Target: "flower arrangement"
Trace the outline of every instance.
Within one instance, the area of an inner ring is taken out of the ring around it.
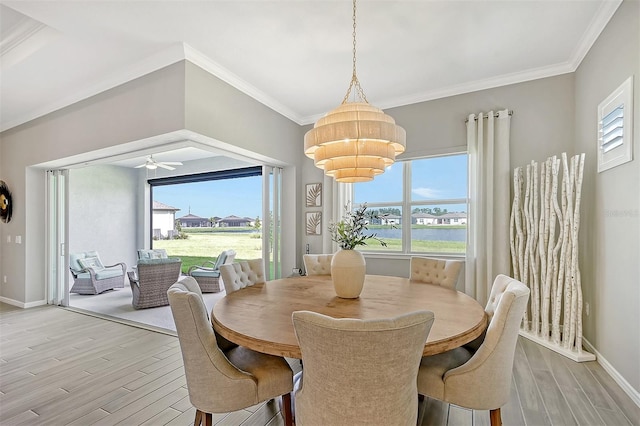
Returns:
[[[368,219],[375,219],[384,216],[373,213],[367,211],[367,204],[365,203],[353,211],[349,207],[349,203],[345,207],[345,212],[344,219],[338,222],[330,222],[329,229],[332,241],[337,242],[342,249],[352,250],[357,246],[366,245],[368,240],[372,239],[378,241],[384,248],[388,245],[375,234],[364,235],[363,232],[368,230]]]

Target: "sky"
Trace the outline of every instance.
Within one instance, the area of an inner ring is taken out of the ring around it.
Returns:
[[[412,161],[411,166],[412,181],[411,186],[411,201],[427,201],[453,199],[465,199],[467,195],[467,154],[427,158]],[[401,163],[395,163],[382,174],[377,176],[371,182],[355,184],[354,203],[396,202],[401,203],[403,186],[403,168]],[[456,204],[447,207],[449,211],[466,211],[466,205]]]
[[[233,215],[241,217],[261,218],[262,190],[261,175],[234,179],[154,187],[154,200],[179,209],[176,213],[176,218],[184,216],[190,212],[195,215],[206,218],[217,216],[222,217]],[[454,155],[412,161],[412,201],[466,198],[467,190],[467,155]],[[396,163],[372,181],[355,185],[355,203],[363,203],[402,201],[402,164]],[[439,205],[451,211],[466,211],[466,205]]]
[[[252,176],[250,177],[175,185],[171,185],[154,187],[153,192],[154,200],[181,210],[175,213],[177,219],[190,213],[205,218],[215,217],[226,217],[231,215],[254,218],[262,216],[262,176]]]

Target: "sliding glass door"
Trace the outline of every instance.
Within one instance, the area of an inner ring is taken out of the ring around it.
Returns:
[[[281,265],[281,219],[280,221],[281,210],[282,168],[263,166],[263,218],[265,218],[262,230],[263,252],[263,259],[265,259],[265,267],[267,276],[267,280],[280,278],[282,276]]]
[[[69,178],[68,170],[50,170],[46,172],[47,186],[46,194],[47,200],[47,269],[47,303],[53,305],[69,306],[69,275],[68,271],[69,255],[67,250],[68,236],[68,186]]]

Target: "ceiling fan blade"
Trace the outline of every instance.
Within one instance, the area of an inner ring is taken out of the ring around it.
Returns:
[[[183,163],[181,162],[174,162],[168,161],[164,161],[160,163],[163,163],[161,164],[170,165],[183,165]]]
[[[145,164],[140,164],[142,165],[135,166],[135,168],[141,168],[146,166],[146,162]]]
[[[157,166],[168,170],[175,170],[175,167],[172,167],[165,164],[167,163],[161,163],[160,162],[156,163]]]

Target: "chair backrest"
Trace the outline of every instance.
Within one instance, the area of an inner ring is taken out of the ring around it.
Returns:
[[[221,253],[216,260],[215,265],[214,263],[213,269],[216,270],[223,264],[225,264],[228,256],[228,251],[224,250],[226,251],[221,252]]]
[[[303,259],[305,270],[307,275],[331,275],[331,263],[333,255],[331,254],[304,254]]]
[[[263,260],[261,258],[238,262],[231,264],[225,264],[220,266],[220,270],[226,293],[229,294],[242,288],[256,284],[265,282],[265,273]]]
[[[448,260],[424,257],[420,257],[412,256],[410,262],[410,280],[443,286],[455,290],[464,261],[460,260]]]
[[[236,255],[236,254],[235,250],[227,250],[227,255],[225,261],[221,264],[230,264],[234,262]]]
[[[104,265],[103,265],[97,252],[95,251],[88,251],[84,252],[72,253],[69,255],[70,269],[77,273],[83,271],[86,267],[91,267],[95,270],[100,270],[104,269]]]
[[[393,318],[380,320],[336,319],[309,311],[293,312],[292,317],[296,335],[300,346],[304,368],[302,387],[296,394],[296,423],[303,425],[371,424],[398,425],[416,424],[418,409],[417,386],[417,374],[425,343],[434,320],[433,312],[417,311]]]
[[[494,281],[487,309],[493,313],[484,338],[478,349],[470,360],[461,366],[448,371],[444,376],[447,399],[465,407],[484,409],[494,409],[500,407],[509,401],[512,376],[513,362],[519,329],[529,298],[530,290],[526,285],[510,277],[500,274]],[[471,391],[468,389],[476,389],[478,384],[482,384],[482,391]]]
[[[138,252],[138,260],[149,259],[159,259],[168,258],[168,255],[165,249],[138,249],[137,254]]]
[[[169,258],[147,259],[140,259],[137,263],[137,274],[140,281],[143,282],[148,280],[157,281],[166,281],[172,279],[174,283],[180,275],[181,271],[182,262],[180,258],[168,257]]]
[[[187,277],[173,284],[167,291],[168,297],[178,336],[183,358],[186,379],[190,400],[193,406],[202,411],[212,413],[235,411],[255,404],[256,384],[252,377],[241,371],[231,364],[217,345],[216,340],[198,284],[193,278]]]

